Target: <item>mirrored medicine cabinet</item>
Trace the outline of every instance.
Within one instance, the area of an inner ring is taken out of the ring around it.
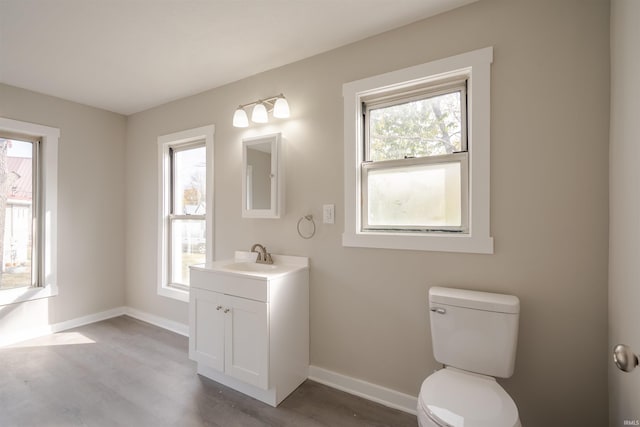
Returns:
[[[283,166],[281,156],[281,133],[277,133],[242,139],[243,154],[242,181],[242,218],[280,218],[284,213],[284,187]]]

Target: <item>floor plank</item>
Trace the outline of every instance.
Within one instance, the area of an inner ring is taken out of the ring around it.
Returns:
[[[195,373],[195,364],[188,359],[188,340],[184,337],[126,316],[122,316],[0,349],[0,427],[67,427],[84,426],[109,427],[180,426],[252,427],[275,426],[308,427],[328,426],[345,427],[371,426],[416,427],[416,417],[308,380],[275,409]]]

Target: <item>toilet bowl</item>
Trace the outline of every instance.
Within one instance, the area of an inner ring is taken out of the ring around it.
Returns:
[[[494,377],[509,378],[514,372],[520,304],[516,296],[440,287],[432,287],[429,291],[429,304],[432,342],[435,359],[445,366],[424,380],[418,397],[417,414],[420,427],[521,427],[516,404],[506,391],[499,385]]]
[[[521,427],[516,406],[513,400],[499,384],[491,377],[460,371],[453,368],[446,368],[438,371],[427,378],[422,384],[418,402],[418,419],[420,427]]]

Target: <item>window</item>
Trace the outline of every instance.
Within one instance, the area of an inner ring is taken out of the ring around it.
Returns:
[[[168,217],[169,225],[169,270],[170,284],[185,289],[189,283],[189,265],[204,263],[206,250],[206,226],[205,222],[206,204],[206,149],[203,141],[192,144],[170,147],[170,158],[171,176],[170,195],[171,199],[170,210]]]
[[[345,231],[342,245],[381,248],[492,253],[493,241],[489,234],[489,108],[490,65],[492,61],[492,47],[345,84],[343,90],[345,113]]]
[[[467,220],[467,182],[468,160],[466,130],[466,79],[451,84],[440,86],[432,85],[428,89],[406,91],[390,96],[363,98],[364,126],[363,161],[361,167],[361,188],[363,205],[361,222],[363,230],[424,231],[466,231],[468,227]]]
[[[213,127],[211,126],[159,137],[161,176],[160,262],[161,270],[159,288],[159,294],[188,302],[189,276],[189,266],[203,263],[212,258],[210,247],[212,239],[207,236],[212,235],[212,205],[209,201],[213,198],[207,193],[207,183],[212,182],[211,165],[213,138]]]
[[[0,305],[15,303],[57,295],[57,256],[56,252],[57,222],[57,146],[60,133],[59,129],[4,118],[0,119]]]
[[[0,134],[0,230],[0,289],[8,289],[33,286],[41,286],[42,281],[39,272],[39,234],[34,224],[39,224],[38,203],[38,180],[37,167],[39,155],[40,139],[27,136]]]

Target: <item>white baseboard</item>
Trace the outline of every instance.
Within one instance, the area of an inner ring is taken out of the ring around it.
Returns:
[[[113,309],[80,317],[66,321],[21,331],[0,338],[0,347],[9,346],[27,340],[40,337],[96,322],[123,315],[125,312],[125,307],[119,307]]]
[[[154,325],[187,337],[189,336],[189,328],[187,324],[180,323],[136,309],[129,307],[125,307],[124,314],[134,318]]]
[[[309,379],[328,386],[381,404],[385,406],[403,411],[415,415],[417,407],[417,398],[391,389],[315,366],[309,366]],[[126,315],[187,337],[189,333],[188,325],[174,321],[129,307],[119,307],[113,309],[25,331],[13,335],[0,338],[0,347],[11,345],[18,342],[70,329],[122,315]]]
[[[113,309],[69,320],[51,325],[51,333],[54,333],[74,328],[108,319],[120,316],[125,314],[125,307],[119,307]]]
[[[342,391],[376,402],[388,407],[396,409],[412,414],[416,415],[417,411],[417,398],[413,396],[358,379],[344,375],[315,366],[309,366],[309,379]]]
[[[118,307],[109,310],[53,324],[21,331],[17,333],[0,337],[0,347],[8,346],[23,341],[59,332],[123,315],[127,315],[134,318],[176,333],[184,336],[188,336],[188,325],[174,321],[139,310],[129,307]]]
[[[40,337],[108,319],[122,315],[126,315],[176,333],[188,337],[189,330],[188,325],[174,321],[139,310],[129,307],[118,307],[113,309],[52,324],[20,331],[12,334],[6,334],[0,337],[0,347],[12,345],[24,341]]]

